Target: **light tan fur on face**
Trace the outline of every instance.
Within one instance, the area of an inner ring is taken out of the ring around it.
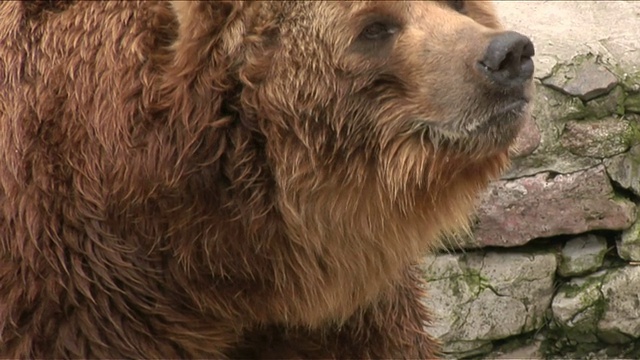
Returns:
[[[412,121],[449,121],[464,104],[459,102],[477,98],[473,82],[476,75],[465,70],[465,62],[481,57],[491,35],[497,31],[431,2],[369,4],[362,2],[348,4],[315,2],[284,5],[290,18],[280,25],[279,46],[271,58],[268,77],[247,87],[244,96],[267,136],[267,154],[272,163],[278,189],[276,201],[286,228],[287,240],[297,244],[294,257],[305,270],[301,274],[282,276],[284,287],[297,294],[296,308],[287,309],[287,321],[316,326],[326,319],[347,318],[359,304],[369,302],[400,275],[402,269],[426,251],[440,236],[464,227],[477,193],[507,165],[506,148],[494,148],[491,144],[468,139],[468,148],[459,149],[438,143],[436,139],[420,137],[411,131]],[[405,19],[404,32],[384,62],[371,61],[364,69],[368,57],[348,52],[349,43],[359,30],[348,28],[358,21],[349,20],[372,11],[382,11]],[[402,96],[398,93],[378,94],[378,99],[367,100],[365,86],[374,73],[387,70],[395,75],[409,91]],[[477,3],[478,20],[497,28],[489,5]],[[428,48],[429,55],[415,49]],[[306,19],[309,13],[321,19]],[[323,43],[313,39],[331,39]],[[304,65],[294,62],[304,58]],[[329,26],[313,27],[326,22]],[[344,72],[337,76],[336,68]]]

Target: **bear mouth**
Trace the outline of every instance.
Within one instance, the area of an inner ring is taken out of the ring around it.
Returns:
[[[500,151],[508,149],[515,141],[526,120],[530,117],[530,100],[521,99],[510,103],[501,107],[480,126],[476,130],[472,137],[477,138],[480,143],[483,147]]]
[[[519,127],[520,123],[525,119],[528,114],[528,106],[530,102],[529,100],[522,98],[497,107],[488,117],[485,121],[480,121],[480,123],[470,134],[474,132],[481,132],[490,130],[493,127],[506,127],[515,126]]]
[[[506,114],[514,113],[521,113],[528,104],[529,104],[529,100],[522,98],[523,99],[518,99],[501,107],[494,113],[494,117],[498,118]]]
[[[486,151],[494,150],[499,151],[505,150],[513,143],[526,120],[530,115],[531,101],[524,97],[503,101],[491,107],[489,111],[479,111],[475,113],[471,112],[467,115],[459,118],[454,121],[441,122],[421,121],[413,128],[419,131],[422,140],[427,140],[437,147],[457,148],[464,152],[480,148]]]

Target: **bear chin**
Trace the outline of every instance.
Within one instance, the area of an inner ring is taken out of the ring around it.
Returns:
[[[531,106],[528,101],[522,100],[502,107],[482,121],[466,128],[453,130],[448,127],[428,122],[420,122],[414,127],[421,142],[429,142],[435,149],[447,148],[463,154],[470,154],[491,156],[508,150],[514,143],[525,123],[529,121],[531,116]]]

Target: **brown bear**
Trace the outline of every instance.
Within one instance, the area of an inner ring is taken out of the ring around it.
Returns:
[[[436,342],[424,331],[430,317],[421,304],[422,282],[415,264],[441,237],[463,227],[477,193],[507,165],[509,148],[530,111],[533,45],[525,36],[501,29],[490,3],[478,1],[361,2],[266,2],[37,1],[0,3],[0,358],[227,358],[231,357],[316,358],[430,358],[437,354]]]

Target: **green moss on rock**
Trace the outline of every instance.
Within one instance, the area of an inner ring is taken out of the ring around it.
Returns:
[[[617,85],[618,81],[617,77],[603,64],[599,56],[591,54],[575,56],[569,63],[557,65],[552,71],[551,75],[542,80],[543,84],[571,96],[576,96],[584,101],[588,101],[604,95],[608,93]]]
[[[632,261],[640,261],[640,217],[630,228],[622,232],[621,238],[618,240],[616,245],[618,254],[621,258]]]
[[[631,191],[640,197],[640,146],[637,145],[632,147],[629,151],[611,158],[605,159],[604,163],[609,177],[620,186]]]
[[[640,92],[640,71],[634,72],[629,72],[621,68],[617,68],[616,71],[618,74],[622,74],[621,79],[621,83],[625,91],[629,92],[634,93]]]
[[[609,94],[592,100],[586,103],[585,112],[587,113],[586,117],[600,119],[614,114],[623,115],[625,110],[624,104],[625,102],[625,92],[621,86],[616,86]]]
[[[552,307],[554,323],[566,339],[581,342],[593,343],[598,341],[597,332],[597,325],[604,311],[606,299],[604,297],[601,290],[605,272],[600,272],[591,276],[580,278],[575,278],[560,287],[557,294],[553,300]]]
[[[640,113],[640,93],[637,93],[633,94],[629,94],[625,100],[624,103],[624,110],[627,112]]]
[[[591,234],[587,234],[573,239],[567,242],[561,252],[561,260],[557,273],[564,277],[583,275],[594,271],[601,267],[603,263],[604,257],[607,252],[607,242],[605,238]]]

